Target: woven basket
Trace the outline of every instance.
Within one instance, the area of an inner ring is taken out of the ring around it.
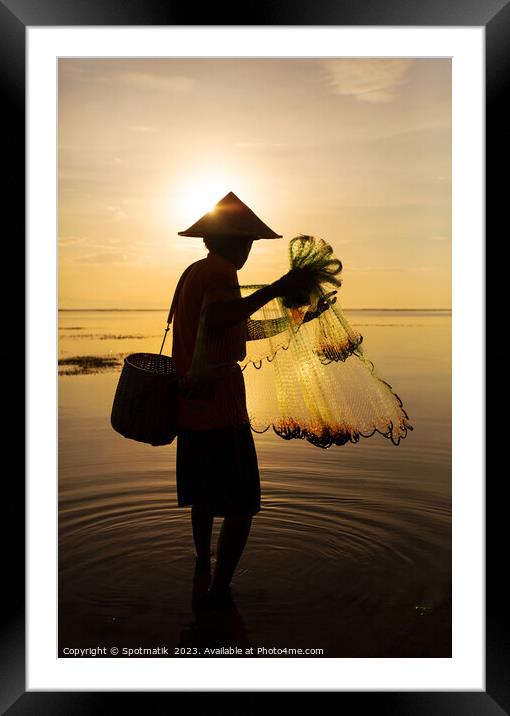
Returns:
[[[173,442],[177,433],[175,424],[178,382],[177,376],[172,358],[163,354],[143,353],[135,353],[126,357],[116,390],[111,415],[111,426],[124,437],[156,446],[167,445]]]

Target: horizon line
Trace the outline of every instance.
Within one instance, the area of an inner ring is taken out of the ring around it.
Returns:
[[[365,308],[353,307],[343,307],[342,310],[371,311],[438,311],[436,312],[445,311],[450,311],[451,313],[452,308],[429,308],[425,307],[411,308],[375,308],[371,307]],[[168,308],[59,308],[57,312],[76,311],[134,311],[138,312],[145,311],[150,311],[154,312],[158,311],[168,311]]]

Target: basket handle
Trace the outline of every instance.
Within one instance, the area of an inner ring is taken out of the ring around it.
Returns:
[[[186,276],[190,270],[197,262],[192,262],[184,271],[180,277],[175,289],[167,320],[167,326],[165,329],[163,340],[160,350],[159,354],[161,355],[168,331],[170,330],[170,325],[173,319],[173,317],[177,303],[178,296],[183,283]]]

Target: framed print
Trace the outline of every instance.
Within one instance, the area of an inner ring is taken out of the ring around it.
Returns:
[[[490,589],[485,617],[483,386],[484,130],[497,144],[500,158],[507,152],[499,107],[508,67],[504,39],[510,16],[504,3],[480,18],[471,10],[408,7],[398,22],[391,2],[379,14],[303,9],[269,24],[177,25],[160,8],[78,8],[3,4],[2,17],[7,136],[21,137],[26,86],[27,382],[26,503],[17,495],[19,525],[26,516],[26,610],[22,610],[22,556],[13,559],[13,600],[2,648],[6,684],[2,708],[13,714],[37,710],[97,711],[143,690],[157,708],[162,692],[254,692],[335,692],[335,698],[363,700],[383,712],[500,713],[510,708],[505,658],[505,620]],[[155,438],[155,406],[143,421],[136,385],[151,369],[135,361],[173,356],[173,369],[198,376],[200,324],[205,329],[202,295],[193,291],[211,276],[236,300],[217,312],[217,329],[210,335],[222,362],[228,340],[221,331],[229,309],[248,322],[233,372],[209,371],[208,379],[247,399],[213,404],[179,396],[175,435]],[[8,199],[21,203],[23,175],[18,156]],[[296,271],[304,265],[314,289],[295,299]],[[502,206],[500,185],[487,194],[487,206]],[[494,546],[502,539],[497,514],[488,533]]]

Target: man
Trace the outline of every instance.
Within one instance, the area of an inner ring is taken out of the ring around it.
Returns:
[[[309,276],[302,270],[293,270],[273,283],[258,290],[246,298],[241,297],[237,272],[246,262],[254,240],[282,238],[261,221],[236,195],[230,192],[207,214],[179,236],[201,236],[210,253],[190,267],[180,290],[173,321],[173,341],[172,354],[181,386],[177,410],[176,482],[179,508],[191,505],[192,528],[196,552],[196,570],[210,572],[210,546],[214,515],[224,518],[218,541],[216,567],[209,590],[202,599],[202,606],[228,606],[232,604],[230,582],[249,535],[253,515],[260,511],[260,485],[257,458],[247,410],[244,380],[239,363],[246,355],[246,341],[260,337],[258,321],[251,320],[250,316],[274,298],[311,288]],[[208,358],[215,365],[210,377],[209,391],[190,379],[197,355],[197,332],[201,330],[209,347]],[[276,319],[263,327],[265,335],[277,333],[287,327]],[[329,303],[321,303],[317,313],[305,316],[309,320],[326,308]]]

